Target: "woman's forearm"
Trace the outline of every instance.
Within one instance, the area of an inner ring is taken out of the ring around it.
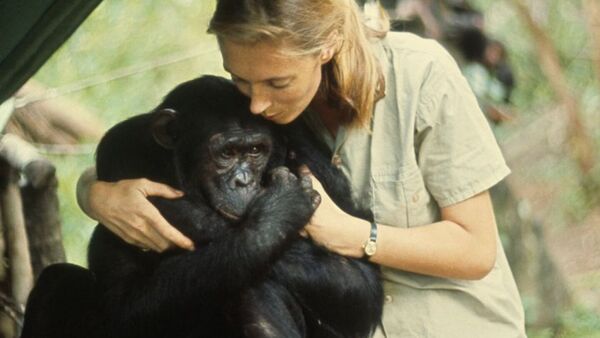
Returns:
[[[480,279],[486,276],[493,266],[495,261],[496,248],[495,241],[483,241],[477,236],[467,231],[459,225],[450,221],[442,221],[428,225],[412,228],[400,228],[381,225],[379,229],[379,237],[376,254],[370,258],[372,262],[382,265],[422,274],[451,278],[468,279]]]
[[[494,265],[496,256],[497,234],[493,211],[488,193],[483,193],[450,207],[442,209],[442,221],[422,226],[403,228],[378,223],[377,249],[375,254],[369,260],[380,265],[417,273],[441,277],[465,279],[479,279],[484,277]],[[313,239],[333,251],[343,255],[358,258],[364,255],[363,245],[369,237],[371,227],[369,222],[334,210],[326,216],[313,218],[307,229]]]

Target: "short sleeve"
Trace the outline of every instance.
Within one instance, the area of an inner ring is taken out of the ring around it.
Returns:
[[[510,173],[490,127],[478,105],[476,98],[455,62],[440,46],[439,51],[431,64],[422,86],[421,97],[417,109],[415,143],[418,164],[425,180],[425,185],[441,208],[464,200],[488,189],[497,183]]]

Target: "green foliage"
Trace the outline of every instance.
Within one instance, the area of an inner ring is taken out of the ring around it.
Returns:
[[[558,50],[562,65],[565,67],[567,78],[571,87],[578,96],[583,93],[584,105],[591,108],[589,99],[595,101],[593,107],[598,109],[598,80],[594,76],[591,51],[581,1],[577,0],[550,0],[546,1],[525,1],[529,4],[535,18],[544,26],[545,30]],[[539,60],[536,53],[536,49],[530,34],[520,21],[513,8],[512,1],[472,0],[473,4],[485,13],[486,29],[493,37],[502,41],[507,46],[512,64],[515,69],[518,85],[514,98],[515,105],[519,107],[524,115],[532,109],[547,106],[556,100],[541,72]],[[596,114],[596,123],[598,118]]]
[[[573,338],[600,338],[600,315],[592,310],[581,307],[577,307],[577,308],[569,312],[563,316],[563,331],[562,329],[558,337]]]
[[[591,137],[596,149],[600,148],[600,129],[594,128],[600,121],[600,82],[594,69],[594,53],[587,28],[581,0],[550,0],[548,1],[525,1],[537,23],[541,25],[558,52],[565,76],[572,93],[581,103],[581,116],[585,130]],[[533,38],[528,30],[518,18],[511,1],[474,0],[470,2],[485,13],[485,28],[489,35],[503,42],[507,47],[510,61],[515,72],[517,85],[513,97],[514,108],[522,124],[553,109],[557,102],[557,96],[550,87],[547,80],[540,67],[540,60]],[[577,223],[583,220],[596,205],[600,197],[599,189],[587,189],[588,182],[600,182],[600,158],[596,159],[597,164],[595,169],[589,177],[582,177],[568,153],[572,151],[567,145],[566,153],[561,154],[561,158],[547,165],[531,164],[537,168],[531,171],[535,176],[532,180],[545,181],[557,185],[556,189],[560,191],[560,201],[550,217],[555,223]]]
[[[181,0],[165,2],[133,2],[117,1],[103,2],[63,46],[36,75],[34,78],[51,87],[60,87],[78,82],[84,79],[101,75],[115,76],[114,71],[122,68],[156,63],[167,56],[197,49],[202,53],[207,53],[184,61],[147,70],[136,74],[93,86],[72,94],[72,98],[92,109],[111,125],[129,116],[147,111],[157,104],[165,93],[174,86],[179,83],[205,73],[223,74],[215,39],[205,33],[212,7],[212,2],[198,2]]]
[[[523,1],[528,5],[535,20],[542,26],[556,48],[569,86],[572,92],[581,103],[581,112],[585,130],[590,135],[598,150],[600,145],[600,129],[596,127],[600,121],[600,94],[599,81],[593,67],[594,54],[587,29],[581,0],[548,0],[544,1]],[[600,196],[600,164],[583,180],[580,170],[569,155],[572,149],[553,140],[548,140],[553,146],[553,153],[527,163],[527,169],[519,181],[529,184],[525,189],[536,188],[540,196],[547,195],[545,212],[541,215],[545,224],[553,227],[547,232],[560,231],[575,227],[584,221],[592,210],[597,209]],[[557,99],[540,67],[540,61],[533,38],[514,10],[513,1],[471,0],[472,4],[484,12],[487,33],[506,44],[516,77],[517,86],[513,98],[514,108],[520,123],[525,124],[555,108]],[[600,318],[596,311],[600,305],[592,301],[590,305],[575,304],[574,309],[562,315],[557,327],[528,328],[528,335],[535,338],[556,337],[600,337]],[[537,296],[522,295],[528,323],[532,323],[536,317]],[[574,295],[583,290],[597,290],[600,284],[597,279],[584,286],[574,282],[574,276],[564,276],[571,280]],[[508,125],[499,133],[500,137],[509,135],[514,126]],[[575,301],[581,301],[585,296],[575,296]]]
[[[561,319],[561,322],[558,328],[533,328],[527,331],[530,338],[600,338],[600,317],[597,313],[590,309],[585,308],[581,306],[577,306],[576,308],[564,314]]]

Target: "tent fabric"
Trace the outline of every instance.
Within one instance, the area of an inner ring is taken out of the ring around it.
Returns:
[[[33,75],[76,29],[97,6],[102,0],[0,0],[0,104],[11,96]]]

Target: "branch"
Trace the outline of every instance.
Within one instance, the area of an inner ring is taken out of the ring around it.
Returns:
[[[23,322],[24,313],[14,301],[9,297],[2,292],[0,292],[0,311],[4,312],[9,317],[16,323],[19,328],[22,328]]]
[[[41,115],[46,119],[53,130],[59,130],[77,141],[96,141],[100,139],[105,132],[105,128],[100,120],[84,107],[76,102],[65,97],[57,97],[51,100],[32,102],[22,107],[18,107],[15,112],[15,118],[24,118],[20,115],[26,114]],[[16,97],[18,99],[40,96],[49,90],[42,85],[34,81],[30,80],[17,92]]]
[[[557,96],[559,100],[565,107],[569,118],[568,133],[573,155],[583,175],[587,176],[595,164],[595,154],[593,143],[586,130],[580,116],[580,104],[578,99],[569,88],[567,80],[560,63],[560,59],[557,51],[544,29],[537,24],[523,0],[511,0],[518,14],[524,22],[532,35],[537,48],[537,53],[541,68],[546,77],[549,81],[550,86]]]
[[[600,81],[600,3],[596,0],[583,0],[583,11],[586,18],[588,29],[588,34],[590,41],[592,51],[592,55],[594,67],[596,74],[597,81]]]

